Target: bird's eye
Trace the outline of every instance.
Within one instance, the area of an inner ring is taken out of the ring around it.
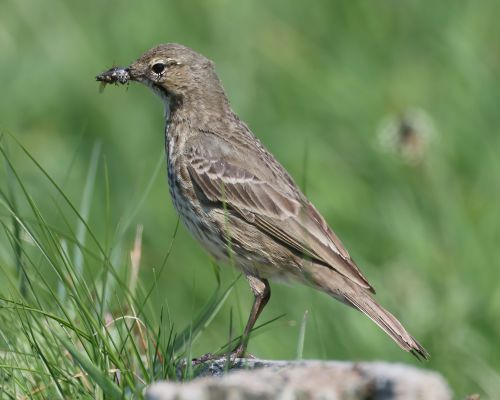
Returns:
[[[165,68],[165,64],[160,62],[153,64],[152,67],[151,66],[153,72],[157,74],[161,74],[164,70]]]

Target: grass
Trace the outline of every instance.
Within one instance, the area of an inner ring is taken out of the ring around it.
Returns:
[[[497,397],[500,365],[500,292],[497,280],[499,224],[499,103],[498,2],[425,1],[317,1],[315,8],[300,2],[271,1],[264,4],[206,1],[181,2],[157,1],[131,4],[53,0],[49,14],[43,2],[6,0],[0,3],[0,45],[2,49],[0,115],[4,161],[0,174],[1,206],[0,263],[1,383],[8,396],[23,397],[40,387],[39,397],[61,396],[65,389],[95,397],[118,386],[123,393],[135,393],[142,382],[173,373],[176,358],[218,350],[242,331],[252,298],[245,283],[232,269],[222,268],[216,276],[209,260],[184,230],[170,204],[164,170],[161,105],[146,89],[132,85],[127,89],[108,88],[101,96],[92,77],[114,64],[126,64],[158,42],[175,41],[191,46],[213,59],[235,110],[287,168],[336,231],[377,290],[377,297],[433,355],[429,364],[414,364],[442,372],[460,397],[474,391],[491,398]],[[250,352],[264,358],[378,359],[415,363],[362,316],[307,288],[272,285],[272,299],[264,311],[262,322],[286,313],[250,340]],[[390,132],[417,109],[429,124],[415,122],[417,136],[404,139]],[[171,353],[175,337],[185,338],[165,366],[155,355],[156,342],[161,354]],[[106,379],[99,385],[84,365],[96,367]],[[140,263],[130,261],[130,252],[140,247]],[[197,324],[208,308],[214,316]]]
[[[157,280],[148,286],[138,280],[141,264],[143,227],[137,226],[133,246],[129,252],[129,260],[125,265],[115,250],[127,247],[120,241],[123,235],[115,233],[113,240],[109,242],[98,237],[88,222],[99,159],[99,146],[95,146],[91,156],[80,207],[77,209],[61,188],[23,146],[12,140],[17,151],[24,153],[26,159],[44,180],[53,207],[66,226],[60,228],[51,225],[8,156],[8,139],[2,137],[0,152],[3,156],[8,191],[0,191],[0,206],[10,221],[2,221],[3,232],[17,268],[9,270],[8,265],[1,265],[5,279],[0,298],[0,393],[7,398],[105,398],[142,397],[143,389],[152,382],[164,379],[177,380],[191,379],[196,373],[184,360],[193,358],[192,346],[208,327],[230,295],[239,276],[223,288],[218,266],[214,265],[213,293],[201,309],[192,309],[189,324],[183,328],[177,327],[167,305],[157,315],[148,304],[153,291],[159,290]],[[232,349],[242,336],[230,332],[226,342],[217,349],[218,354]],[[160,279],[167,264],[178,229],[177,224],[156,278]],[[256,326],[256,332],[276,319]],[[24,205],[25,212],[19,212],[18,205]]]
[[[120,398],[131,395],[140,396],[145,385],[160,379],[185,379],[191,376],[192,370],[182,373],[184,357],[188,356],[192,345],[208,326],[231,292],[234,282],[223,289],[218,273],[215,274],[214,293],[201,310],[196,310],[189,325],[182,329],[177,328],[168,312],[161,311],[159,315],[148,309],[148,299],[158,283],[154,282],[148,287],[138,282],[142,248],[142,228],[138,226],[133,248],[130,252],[130,261],[125,269],[112,262],[113,247],[123,248],[115,241],[104,246],[105,241],[98,238],[87,222],[90,210],[89,205],[98,163],[98,148],[93,152],[80,208],[76,208],[57,184],[23,147],[16,143],[17,150],[24,152],[27,159],[46,181],[47,194],[51,197],[52,205],[66,225],[60,229],[49,224],[46,217],[8,157],[6,141],[4,137],[0,149],[4,157],[9,192],[0,191],[2,209],[12,222],[2,221],[3,231],[19,266],[18,270],[10,271],[3,265],[4,286],[0,298],[0,340],[1,344],[0,363],[1,394],[7,398]],[[167,263],[172,246],[168,246],[163,265]],[[21,213],[16,205],[26,205],[25,211]],[[99,272],[88,271],[96,266]],[[173,244],[177,230],[171,239]]]

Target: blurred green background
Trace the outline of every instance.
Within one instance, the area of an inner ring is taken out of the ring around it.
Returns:
[[[102,240],[112,241],[114,228],[139,205],[125,236],[131,249],[136,224],[145,225],[140,281],[152,282],[171,242],[177,219],[169,197],[165,173],[162,169],[147,192],[148,183],[163,155],[163,112],[161,103],[145,87],[108,88],[100,95],[94,75],[114,65],[127,65],[150,47],[163,42],[180,42],[212,58],[235,111],[285,166],[329,222],[378,291],[377,299],[395,314],[432,354],[430,363],[422,365],[400,350],[370,320],[323,295],[305,287],[273,284],[271,300],[259,322],[284,314],[250,342],[250,352],[261,358],[295,358],[303,314],[308,311],[303,357],[324,359],[383,360],[413,363],[441,371],[459,395],[477,391],[496,398],[500,392],[500,273],[500,110],[499,1],[296,1],[238,2],[226,0],[202,1],[53,1],[4,0],[0,1],[0,129],[17,137],[78,205],[94,144],[101,143],[101,156],[89,221]],[[194,312],[202,307],[216,285],[210,260],[181,225],[165,270],[150,300],[155,310],[167,307],[176,326],[186,326]],[[253,299],[243,278],[215,320],[193,349],[195,356],[215,350],[227,340],[231,312],[236,332],[243,328]],[[50,200],[45,183],[13,145],[10,156],[32,194],[50,215]],[[10,246],[0,241],[0,260],[4,271],[15,273]],[[227,285],[238,273],[223,267],[223,279]],[[109,219],[105,202],[106,172],[109,177]],[[51,224],[65,226],[54,214]]]

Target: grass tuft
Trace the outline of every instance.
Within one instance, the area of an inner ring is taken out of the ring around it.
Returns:
[[[92,195],[98,172],[99,146],[94,147],[87,173],[84,193],[78,209],[58,184],[24,147],[14,141],[14,147],[22,151],[33,167],[45,181],[48,206],[38,202],[29,185],[9,157],[4,138],[0,147],[9,176],[8,188],[0,187],[1,228],[12,250],[10,260],[1,261],[1,273],[6,278],[0,292],[0,391],[12,398],[120,398],[131,395],[140,396],[145,385],[159,379],[186,379],[192,377],[191,373],[179,376],[178,371],[185,357],[191,357],[191,347],[207,328],[230,294],[237,279],[224,289],[219,275],[215,272],[216,284],[211,297],[185,328],[177,330],[165,321],[163,312],[158,316],[146,309],[148,299],[157,288],[155,284],[145,288],[138,279],[142,257],[143,226],[137,226],[133,243],[126,242],[127,231],[121,226],[122,231],[108,247],[102,246],[100,236],[94,230],[91,222],[94,199]],[[128,269],[115,264],[122,256],[113,257],[113,249],[130,247]],[[163,263],[158,272],[159,279],[167,263],[177,232],[177,226]],[[54,214],[62,224],[58,225],[51,223]],[[10,268],[19,264],[21,259],[23,268]],[[107,274],[117,283],[111,285]]]

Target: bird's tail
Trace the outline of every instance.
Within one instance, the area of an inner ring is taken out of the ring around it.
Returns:
[[[330,277],[326,279],[324,275],[320,278],[317,274],[313,274],[315,286],[318,286],[333,297],[351,306],[365,314],[374,322],[404,350],[411,353],[419,360],[429,358],[429,354],[422,345],[412,337],[398,320],[389,312],[377,303],[368,290],[357,285],[340,276],[336,272],[329,270]],[[331,274],[336,274],[333,280]]]
[[[361,289],[360,291],[353,296],[346,295],[345,297],[346,301],[369,317],[374,322],[399,345],[402,349],[411,353],[419,360],[429,358],[429,354],[421,344],[409,334],[407,330],[403,326],[395,317],[376,302],[370,294]]]

